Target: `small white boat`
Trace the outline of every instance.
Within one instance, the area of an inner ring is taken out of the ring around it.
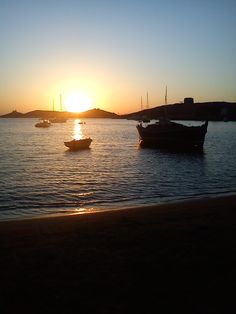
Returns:
[[[36,127],[46,128],[51,126],[51,122],[48,120],[40,120],[39,122],[35,124],[35,128]]]
[[[65,146],[69,148],[69,149],[74,151],[78,150],[85,149],[89,148],[90,144],[91,144],[92,140],[91,138],[87,138],[83,139],[77,140],[74,139],[71,141],[64,142]]]

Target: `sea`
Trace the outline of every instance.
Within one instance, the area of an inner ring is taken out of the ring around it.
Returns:
[[[0,220],[13,220],[51,216],[87,213],[108,210],[116,210],[146,205],[151,205],[190,199],[207,198],[221,195],[232,194],[236,193],[236,122],[209,122],[205,141],[203,154],[181,153],[170,152],[158,149],[140,148],[138,134],[136,127],[137,121],[121,119],[83,119],[84,124],[80,124],[80,120],[74,119],[69,120],[65,123],[54,123],[50,128],[35,128],[38,119],[26,118],[15,119],[1,118],[0,126]],[[68,150],[63,143],[74,138],[78,139],[90,136],[93,140],[89,149],[75,152]],[[200,125],[201,121],[178,121],[186,125]]]

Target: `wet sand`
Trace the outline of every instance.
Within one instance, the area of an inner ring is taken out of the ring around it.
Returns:
[[[216,198],[172,203],[154,206],[90,214],[16,221],[0,222],[0,283],[1,313],[135,313],[172,313],[177,311],[181,313],[232,313],[236,311],[235,291],[236,285],[236,195]]]

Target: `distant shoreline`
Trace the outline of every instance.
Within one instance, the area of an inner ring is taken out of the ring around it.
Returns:
[[[72,118],[104,118],[119,119],[142,120],[143,118],[148,119],[158,119],[167,114],[168,118],[172,120],[192,120],[201,121],[205,120],[212,121],[236,121],[236,102],[219,102],[189,103],[179,103],[160,106],[128,114],[120,115],[99,109],[93,109],[80,113],[64,112],[44,110],[36,110],[25,113],[20,113],[15,110],[10,113],[0,116],[0,118],[37,118],[50,119],[60,117],[69,119]]]

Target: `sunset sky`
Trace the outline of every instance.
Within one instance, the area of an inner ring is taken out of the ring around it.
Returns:
[[[60,110],[60,95],[62,95],[63,110],[82,111],[92,108],[97,108],[121,114],[140,110],[140,100],[143,96],[143,106],[146,107],[146,92],[149,96],[149,108],[164,104],[165,89],[168,85],[168,103],[180,102],[185,97],[193,97],[196,102],[223,100],[236,102],[236,0],[93,0],[0,0],[0,38],[1,42],[0,59],[0,114],[5,114],[15,109],[20,112],[26,112],[37,109],[52,110]]]

